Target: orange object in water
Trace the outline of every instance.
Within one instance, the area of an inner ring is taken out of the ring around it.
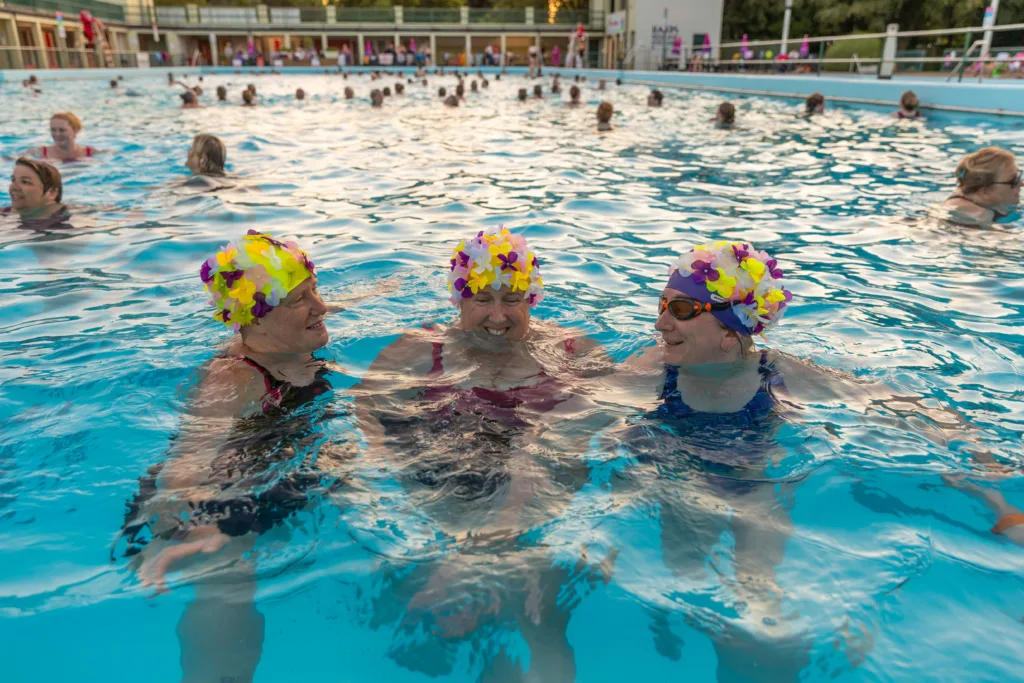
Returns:
[[[1001,534],[1010,528],[1019,525],[1024,525],[1024,514],[1016,513],[1012,513],[1002,516],[991,530],[994,534]]]

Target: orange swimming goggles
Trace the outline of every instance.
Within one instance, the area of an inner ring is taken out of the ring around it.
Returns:
[[[715,310],[726,310],[733,306],[729,303],[713,303],[699,302],[689,298],[677,298],[670,300],[664,295],[659,296],[659,316],[663,314],[667,310],[677,319],[683,321],[692,319],[705,312],[709,312]]]

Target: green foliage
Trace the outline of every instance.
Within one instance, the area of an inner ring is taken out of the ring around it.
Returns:
[[[888,23],[898,23],[901,30],[937,29],[980,25],[988,0],[794,0],[793,4],[790,35],[795,38],[807,34],[814,36],[840,35],[861,32],[883,32]],[[723,41],[737,41],[746,33],[751,40],[776,39],[781,35],[785,0],[725,0],[723,23]],[[1024,0],[1001,0],[998,20],[999,24],[1024,23]]]
[[[856,55],[861,59],[872,58],[876,59],[881,56],[883,39],[875,38],[862,38],[837,41],[826,48],[825,59],[848,59]],[[824,71],[849,71],[849,64],[824,64]]]

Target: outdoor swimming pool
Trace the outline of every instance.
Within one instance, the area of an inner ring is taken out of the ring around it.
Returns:
[[[923,121],[897,121],[878,111],[839,107],[817,119],[796,118],[792,102],[737,97],[738,130],[717,131],[708,124],[721,97],[668,89],[663,109],[645,108],[646,87],[583,84],[585,106],[574,110],[554,99],[518,104],[514,92],[528,81],[510,75],[455,110],[442,107],[435,91],[456,81],[435,76],[371,111],[366,76],[205,76],[207,109],[183,110],[163,77],[129,82],[141,97],[113,97],[100,82],[48,84],[39,98],[5,84],[0,142],[8,170],[19,152],[47,142],[50,113],[74,110],[86,125],[78,141],[106,151],[94,162],[64,165],[65,195],[84,227],[66,234],[39,234],[4,223],[0,229],[0,406],[0,650],[3,681],[171,681],[180,678],[178,622],[194,591],[188,584],[149,600],[116,543],[125,508],[147,468],[163,459],[200,368],[227,334],[212,321],[197,273],[204,258],[251,227],[298,239],[315,260],[325,299],[397,273],[397,290],[328,319],[334,390],[317,405],[314,447],[354,454],[347,484],[256,542],[257,605],[267,624],[257,681],[520,680],[509,662],[518,662],[526,680],[641,681],[1016,680],[1024,666],[1024,565],[1021,548],[990,532],[992,512],[943,478],[970,470],[968,443],[939,446],[907,429],[885,405],[869,423],[860,411],[827,405],[785,412],[780,418],[770,468],[751,494],[695,495],[687,468],[650,470],[595,439],[587,453],[547,453],[588,473],[585,482],[516,539],[458,549],[423,510],[410,510],[389,475],[359,465],[360,437],[349,391],[381,349],[404,329],[454,318],[444,285],[451,244],[486,226],[503,224],[527,236],[543,262],[547,295],[536,315],[596,337],[617,360],[653,342],[657,298],[670,263],[681,249],[716,238],[747,240],[779,257],[797,299],[766,345],[925,399],[921,407],[936,423],[951,419],[939,407],[954,407],[981,431],[984,448],[1018,466],[1024,419],[1024,248],[1016,214],[1004,232],[952,228],[925,217],[926,208],[948,196],[957,159],[990,143],[1024,154],[1022,122],[940,114]],[[429,632],[429,608],[408,606],[425,572],[457,552],[472,558],[445,600],[478,615],[475,625],[443,636]],[[735,532],[725,519],[743,517],[768,519],[789,530],[762,586],[735,582]],[[225,140],[236,187],[209,193],[186,185],[185,153],[195,133],[213,133]],[[716,536],[712,551],[682,569],[675,563],[688,528]],[[594,132],[594,107],[604,98],[616,105],[613,133]],[[1024,478],[1016,475],[985,484],[1024,506]],[[639,411],[608,398],[594,407],[619,420],[634,420]],[[248,82],[258,85],[260,108],[235,106]],[[211,104],[219,84],[227,84],[232,105]],[[920,431],[936,433],[927,416],[907,418]],[[296,86],[310,93],[305,104],[291,98]]]

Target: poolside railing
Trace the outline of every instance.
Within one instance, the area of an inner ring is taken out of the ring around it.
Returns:
[[[972,40],[990,30],[995,37],[1000,33],[1024,30],[1024,24],[1008,24],[989,27],[971,27],[796,38],[787,41],[787,51],[806,43],[808,49],[800,56],[781,55],[783,45],[781,40],[730,42],[699,46],[686,46],[676,55],[666,46],[633,49],[628,53],[621,67],[647,70],[674,69],[697,71],[739,71],[753,73],[788,73],[797,72],[821,74],[825,71],[875,73],[887,68],[889,75],[903,71],[949,73],[961,79],[966,71],[978,77],[991,76],[1002,63],[1013,64],[1015,59],[1012,55],[1008,58],[999,54],[1017,48],[991,47],[986,54],[979,53],[980,41]],[[908,44],[919,38],[933,38],[941,36],[963,36],[963,48],[955,47],[950,40],[942,55],[926,53],[937,49],[934,45],[924,49],[896,49],[890,57],[884,54],[885,40],[894,40]],[[845,41],[875,42],[870,55],[853,54],[849,57],[828,57],[828,47]],[[1024,64],[1019,64],[1019,70],[1024,77]],[[973,49],[974,55],[966,54]]]
[[[83,48],[72,48],[0,47],[0,69],[70,69],[113,68],[134,68],[138,66],[138,52],[111,51],[99,57],[94,50]],[[150,65],[156,65],[157,53],[150,53]],[[184,65],[187,60],[181,58],[173,61],[173,65]]]
[[[12,9],[23,7],[27,9],[48,12],[61,12],[70,18],[77,18],[81,10],[87,10],[95,17],[105,21],[125,22],[126,18],[125,10],[123,6],[98,0],[5,0],[1,4]]]

